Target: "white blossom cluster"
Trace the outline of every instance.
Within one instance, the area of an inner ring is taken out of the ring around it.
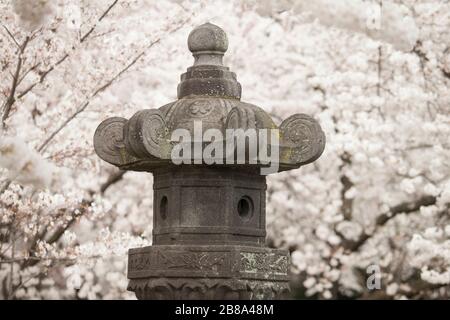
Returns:
[[[34,186],[38,188],[47,187],[51,185],[53,179],[53,175],[55,171],[54,165],[44,159],[35,151],[29,148],[24,141],[17,137],[3,137],[0,141],[0,167],[7,170],[8,177],[22,184]]]
[[[415,267],[420,269],[422,279],[433,284],[450,285],[450,225],[448,225],[442,230],[437,230],[437,228],[431,228],[426,230],[425,233],[426,239],[419,235],[415,235],[409,244],[409,248],[411,257],[411,264]]]
[[[278,121],[296,113],[308,113],[319,121],[327,137],[326,150],[319,160],[300,169],[269,176],[267,195],[267,240],[275,247],[289,249],[292,257],[292,289],[296,297],[316,299],[379,297],[401,299],[449,297],[450,115],[450,33],[450,3],[436,0],[272,1],[118,1],[106,0],[10,1],[0,0],[0,49],[0,120],[0,172],[0,295],[20,299],[103,299],[134,298],[126,289],[126,253],[128,249],[150,244],[152,235],[152,175],[141,172],[127,172],[123,176],[96,156],[91,145],[95,129],[102,120],[112,116],[129,117],[141,109],[159,107],[175,99],[179,76],[193,61],[185,45],[187,36],[194,26],[210,21],[226,29],[230,44],[224,61],[236,74],[243,88],[243,100],[261,106]],[[368,290],[367,283],[369,265],[380,269],[381,289]],[[115,77],[143,51],[142,57],[122,75]]]
[[[322,24],[332,27],[340,28],[352,31],[364,33],[373,38],[388,42],[399,49],[408,51],[412,49],[418,40],[419,30],[416,25],[413,17],[413,13],[404,5],[390,1],[340,0],[342,1],[324,0],[309,1],[307,0],[288,0],[282,1],[265,0],[261,1],[253,1],[259,12],[266,15],[273,15],[279,12],[291,10],[296,13],[303,14],[311,20],[317,19]]]

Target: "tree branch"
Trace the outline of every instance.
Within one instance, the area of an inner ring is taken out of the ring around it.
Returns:
[[[3,27],[6,31],[9,36],[15,44],[20,50],[21,46],[13,35],[7,27],[3,24],[2,25]]]
[[[13,76],[10,92],[2,108],[3,109],[2,122],[3,129],[5,126],[5,121],[9,116],[11,109],[13,105],[16,100],[15,95],[17,88],[20,76],[20,74],[23,62],[23,54],[28,43],[31,38],[27,36],[24,41],[19,47],[18,60],[15,72]]]
[[[88,107],[93,99],[112,85],[119,77],[133,66],[145,53],[145,51],[143,51],[121,70],[112,78],[103,85],[95,90],[88,99],[86,99],[76,111],[71,115],[53,132],[50,135],[39,147],[37,150],[40,152],[44,151],[47,146],[54,138],[63,129],[74,119]],[[150,47],[160,41],[160,39],[158,39],[149,46]]]
[[[105,183],[102,184],[100,188],[100,193],[103,194],[104,194],[109,187],[118,182],[121,180],[126,172],[127,171],[121,170],[117,172],[110,175],[110,176]]]
[[[61,64],[68,58],[70,54],[68,53],[67,53],[61,57],[58,61],[46,70],[42,72],[41,73],[38,81],[32,84],[21,92],[18,96],[18,100],[24,96],[32,90],[33,90],[35,86],[44,82],[44,81],[50,72],[51,73],[55,68]],[[81,37],[80,43],[81,43],[85,42],[98,25],[98,23],[102,21],[108,14],[118,2],[118,0],[115,0],[102,14],[95,24],[92,26],[90,30]]]
[[[89,200],[84,200],[81,204],[77,209],[72,211],[72,215],[69,221],[65,225],[58,228],[46,241],[47,243],[51,244],[57,242],[66,231],[82,216],[86,213],[87,209],[95,200],[91,199]],[[110,176],[105,183],[101,185],[100,189],[100,193],[103,194],[110,187],[121,180],[126,172],[121,170],[110,175]],[[40,261],[33,259],[22,260],[22,268],[32,266]],[[30,256],[37,242],[36,240],[33,246],[29,247]],[[95,193],[96,192],[91,192],[91,198]],[[75,214],[77,210],[81,213]]]
[[[4,193],[9,187],[12,181],[8,179],[7,181],[6,179],[6,181],[0,189],[0,195]]]
[[[61,58],[53,65],[48,69],[46,71],[42,72],[41,73],[38,81],[32,84],[21,92],[22,93],[19,93],[17,98],[19,99],[23,97],[32,90],[36,86],[39,84],[43,83],[45,79],[48,75],[50,73],[59,65],[65,61],[69,56],[69,54],[67,53]]]
[[[371,234],[363,233],[360,238],[356,241],[349,244],[348,247],[351,251],[356,251],[365,244],[367,240],[371,238],[377,231],[389,221],[399,214],[404,213],[409,214],[417,211],[423,206],[430,206],[436,204],[437,199],[433,196],[424,196],[413,202],[405,202],[400,204],[393,207],[386,213],[381,214],[376,220],[374,232]]]
[[[345,220],[351,220],[353,213],[353,199],[346,198],[346,193],[353,187],[353,183],[348,176],[344,172],[340,179],[342,185],[341,196],[342,205],[341,206],[342,213]],[[343,172],[345,167],[351,165],[351,156],[346,152],[340,156],[342,163],[339,169],[339,172]]]
[[[381,94],[381,85],[382,67],[382,47],[380,44],[378,47],[378,51],[377,68],[377,75],[378,79],[376,87],[377,89],[377,96],[380,96]]]
[[[68,230],[78,218],[84,214],[87,207],[89,207],[93,203],[93,199],[82,203],[82,207],[77,208],[82,212],[78,215],[73,215],[71,219],[65,226],[58,229],[47,241],[49,243],[53,243],[59,240],[66,230]],[[110,187],[121,180],[126,172],[126,171],[121,170],[110,175],[106,182],[101,185],[100,189],[100,193],[103,194]],[[95,193],[93,191],[92,195]]]
[[[50,135],[40,146],[38,149],[39,152],[43,152],[48,145],[55,137],[62,130],[74,119],[88,107],[93,99],[108,88],[118,79],[126,72],[131,68],[146,54],[147,50],[160,42],[162,38],[158,38],[153,41],[147,46],[136,56],[121,70],[112,78],[100,87],[94,91],[88,99],[71,115],[53,132]],[[169,34],[173,33],[180,29],[187,21],[187,20],[176,27],[167,33]]]
[[[118,0],[115,0],[104,12],[97,21],[91,28],[83,37],[82,35],[80,42],[83,43],[90,35],[95,29],[98,23],[102,21],[108,14],[118,2]]]

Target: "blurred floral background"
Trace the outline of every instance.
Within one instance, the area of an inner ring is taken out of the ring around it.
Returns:
[[[152,226],[152,174],[120,172],[94,155],[92,140],[95,129],[101,121],[114,115],[128,118],[142,108],[157,108],[176,99],[176,89],[180,76],[194,61],[185,43],[189,32],[196,26],[209,21],[222,27],[228,34],[230,43],[225,62],[237,75],[243,89],[242,100],[259,105],[277,120],[299,112],[314,115],[327,135],[327,147],[319,160],[298,170],[269,177],[267,213],[268,245],[290,250],[292,259],[292,293],[295,298],[322,299],[384,298],[388,299],[449,298],[450,291],[450,2],[445,0],[317,0],[246,1],[56,0],[0,0],[0,299],[134,299],[134,295],[126,290],[127,249],[151,244]],[[381,286],[376,290],[368,290],[367,283],[370,265],[378,267]]]

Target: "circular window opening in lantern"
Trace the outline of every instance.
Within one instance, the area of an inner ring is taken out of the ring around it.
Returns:
[[[253,215],[253,211],[254,209],[252,199],[247,196],[243,196],[238,202],[237,208],[239,216],[244,220],[250,220],[250,219]]]

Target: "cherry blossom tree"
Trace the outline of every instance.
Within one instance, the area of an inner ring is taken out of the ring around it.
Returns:
[[[238,76],[243,88],[243,100],[260,105],[278,119],[299,112],[314,114],[328,137],[324,155],[314,164],[269,178],[267,227],[269,244],[291,250],[294,296],[308,298],[425,298],[448,297],[450,280],[450,94],[450,2],[434,0],[310,1],[296,0],[274,1],[168,1],[122,0],[79,1],[71,0],[0,0],[0,251],[0,297],[7,299],[103,299],[134,298],[126,289],[126,253],[129,248],[151,243],[152,217],[152,177],[143,173],[121,172],[101,161],[93,152],[92,139],[95,129],[102,120],[113,115],[128,117],[143,108],[156,108],[175,99],[178,77],[192,62],[185,43],[189,31],[195,26],[208,21],[221,25],[229,35],[230,47],[224,61]],[[367,285],[370,265],[380,270],[381,286],[371,290]]]

